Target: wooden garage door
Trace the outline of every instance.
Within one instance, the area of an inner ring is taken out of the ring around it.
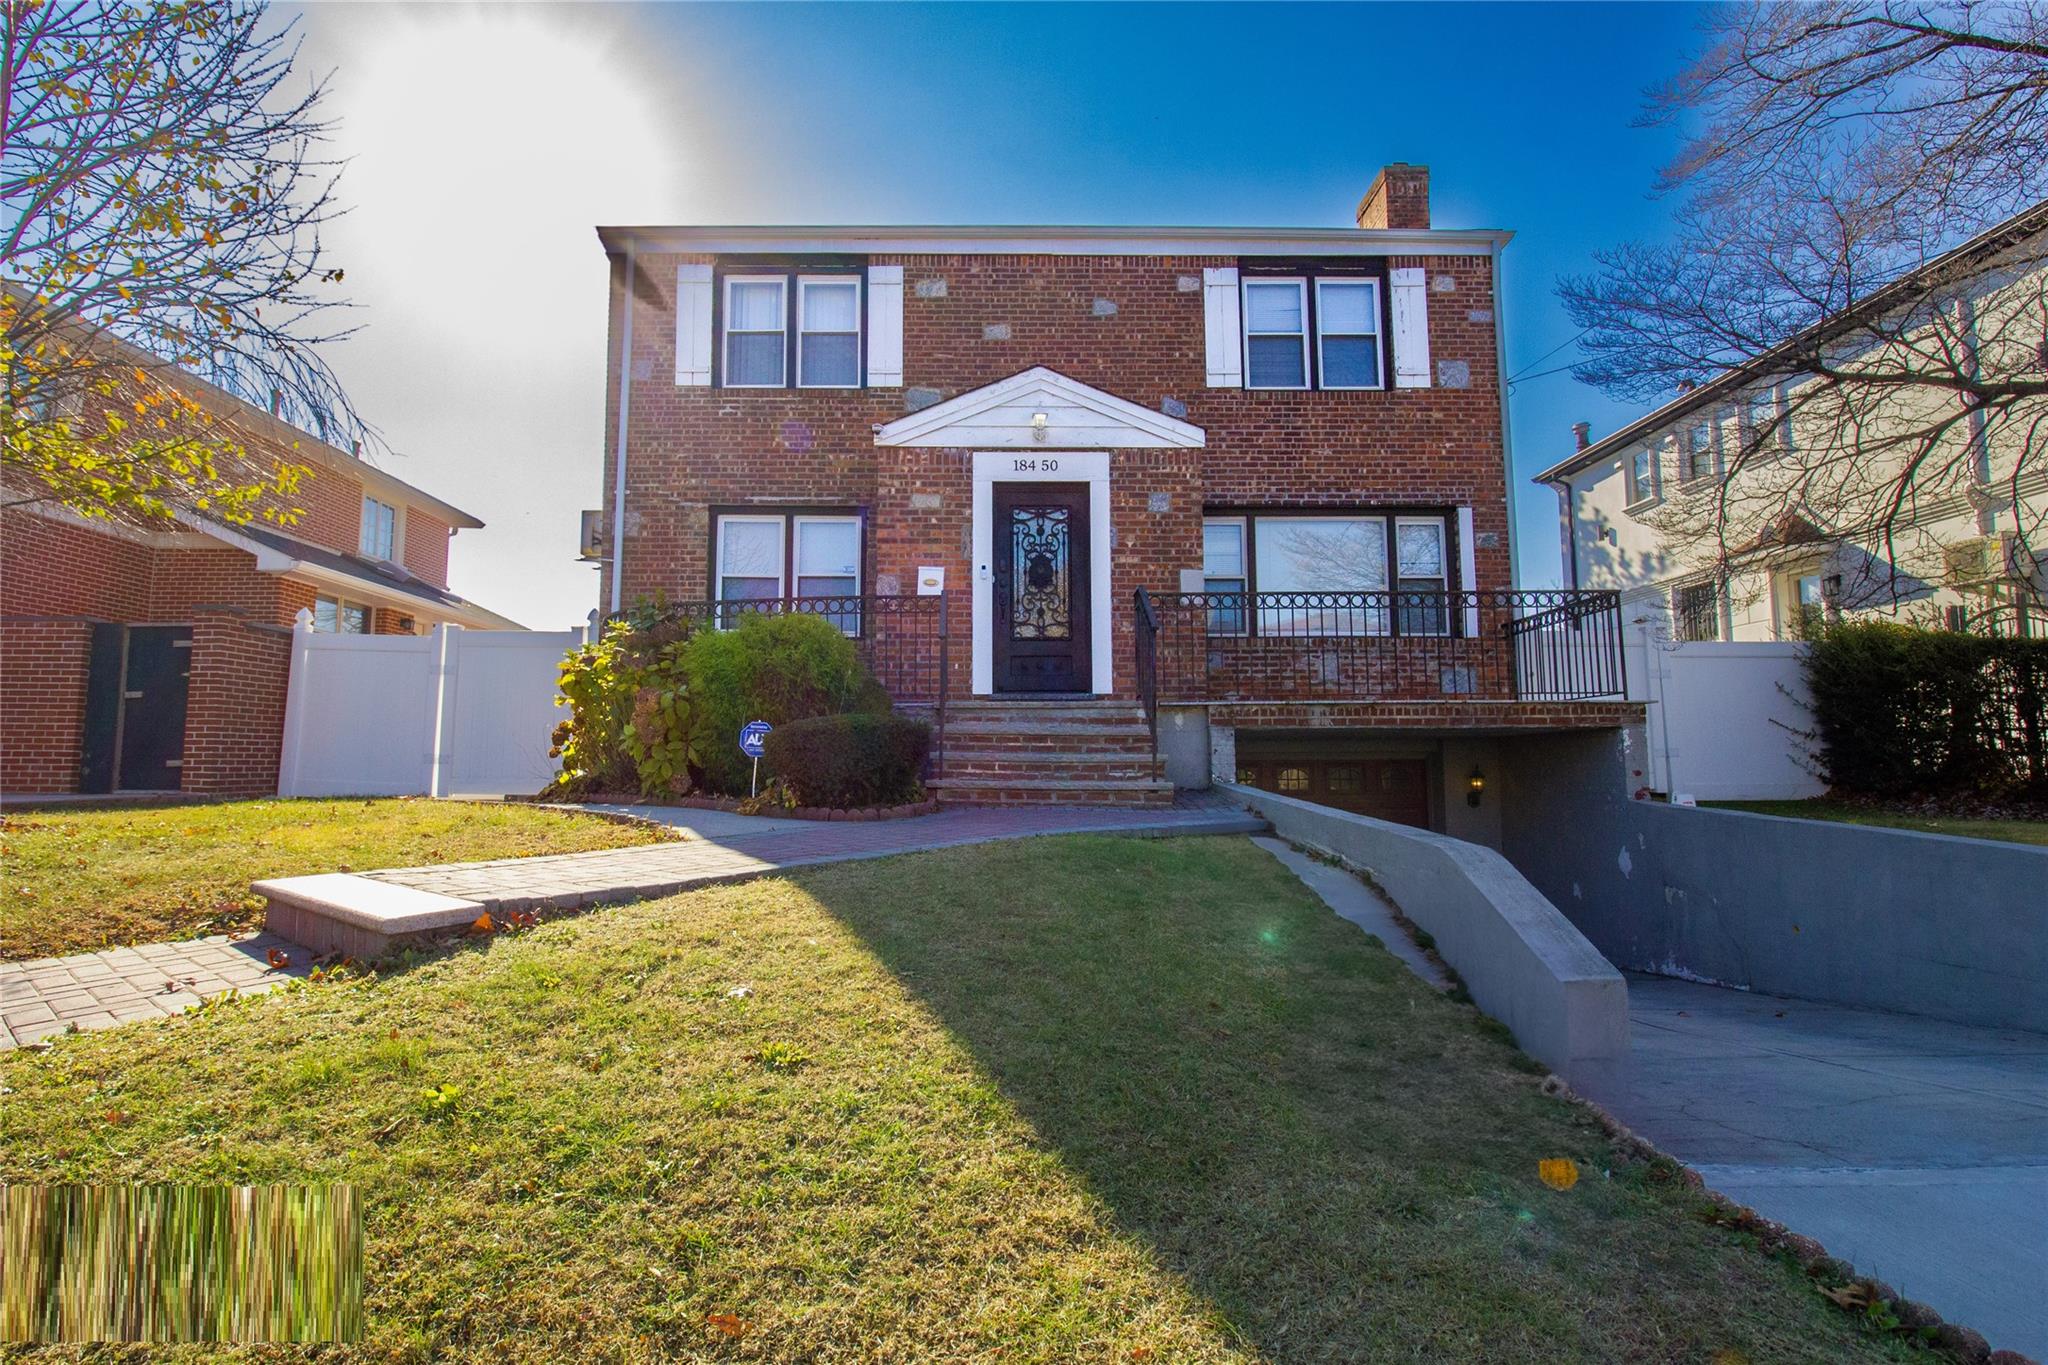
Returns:
[[[1326,759],[1284,758],[1241,761],[1238,780],[1247,785],[1385,820],[1426,828],[1430,825],[1425,761],[1417,759]]]

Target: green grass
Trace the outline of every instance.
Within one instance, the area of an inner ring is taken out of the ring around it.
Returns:
[[[830,867],[557,921],[370,979],[310,986],[194,1017],[80,1035],[0,1062],[0,1180],[355,1184],[365,1205],[367,1356],[416,1359],[862,1361],[1836,1361],[1905,1359],[1905,1349],[1828,1307],[1798,1269],[1701,1220],[1702,1201],[1663,1167],[1621,1164],[1587,1112],[1540,1093],[1540,1073],[1474,1012],[1434,993],[1245,840],[1040,839]],[[1570,1156],[1586,1174],[1569,1192],[1538,1183],[1538,1160]]]
[[[2001,820],[1919,816],[1822,798],[1799,800],[1701,802],[1705,806],[1794,818],[1823,820],[1974,838],[2048,846],[2048,821],[2011,819]]]
[[[525,805],[406,800],[265,800],[224,803],[77,807],[0,815],[0,961],[21,960],[252,928],[260,920],[261,902],[249,894],[250,882],[266,877],[584,851],[662,841],[664,832]]]

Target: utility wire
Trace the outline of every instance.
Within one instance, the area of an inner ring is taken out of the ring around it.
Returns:
[[[1528,364],[1532,367],[1539,364],[1580,339],[1590,331],[1589,327],[1560,343]],[[1511,384],[1522,378],[1531,377],[1526,366],[1523,372],[1510,376],[1507,382]],[[1544,373],[1555,373],[1559,371],[1553,370]]]

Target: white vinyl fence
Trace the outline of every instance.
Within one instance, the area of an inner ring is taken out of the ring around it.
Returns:
[[[278,790],[284,796],[391,795],[469,796],[533,793],[551,781],[560,761],[548,757],[551,731],[565,713],[554,707],[559,666],[566,651],[583,642],[583,632],[467,631],[456,625],[437,626],[428,636],[351,635],[314,632],[304,611],[294,635]]]
[[[1689,796],[1698,800],[1795,799],[1824,794],[1825,786],[1813,770],[1805,735],[1814,725],[1800,663],[1804,644],[1769,642],[1709,642],[1678,644],[1657,637],[1650,626],[1630,629],[1625,645],[1629,699],[1646,702],[1650,787],[1675,797]]]

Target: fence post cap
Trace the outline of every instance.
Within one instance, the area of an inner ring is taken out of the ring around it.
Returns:
[[[294,615],[294,629],[298,631],[305,631],[309,632],[313,629],[314,615],[310,608],[301,607]]]

